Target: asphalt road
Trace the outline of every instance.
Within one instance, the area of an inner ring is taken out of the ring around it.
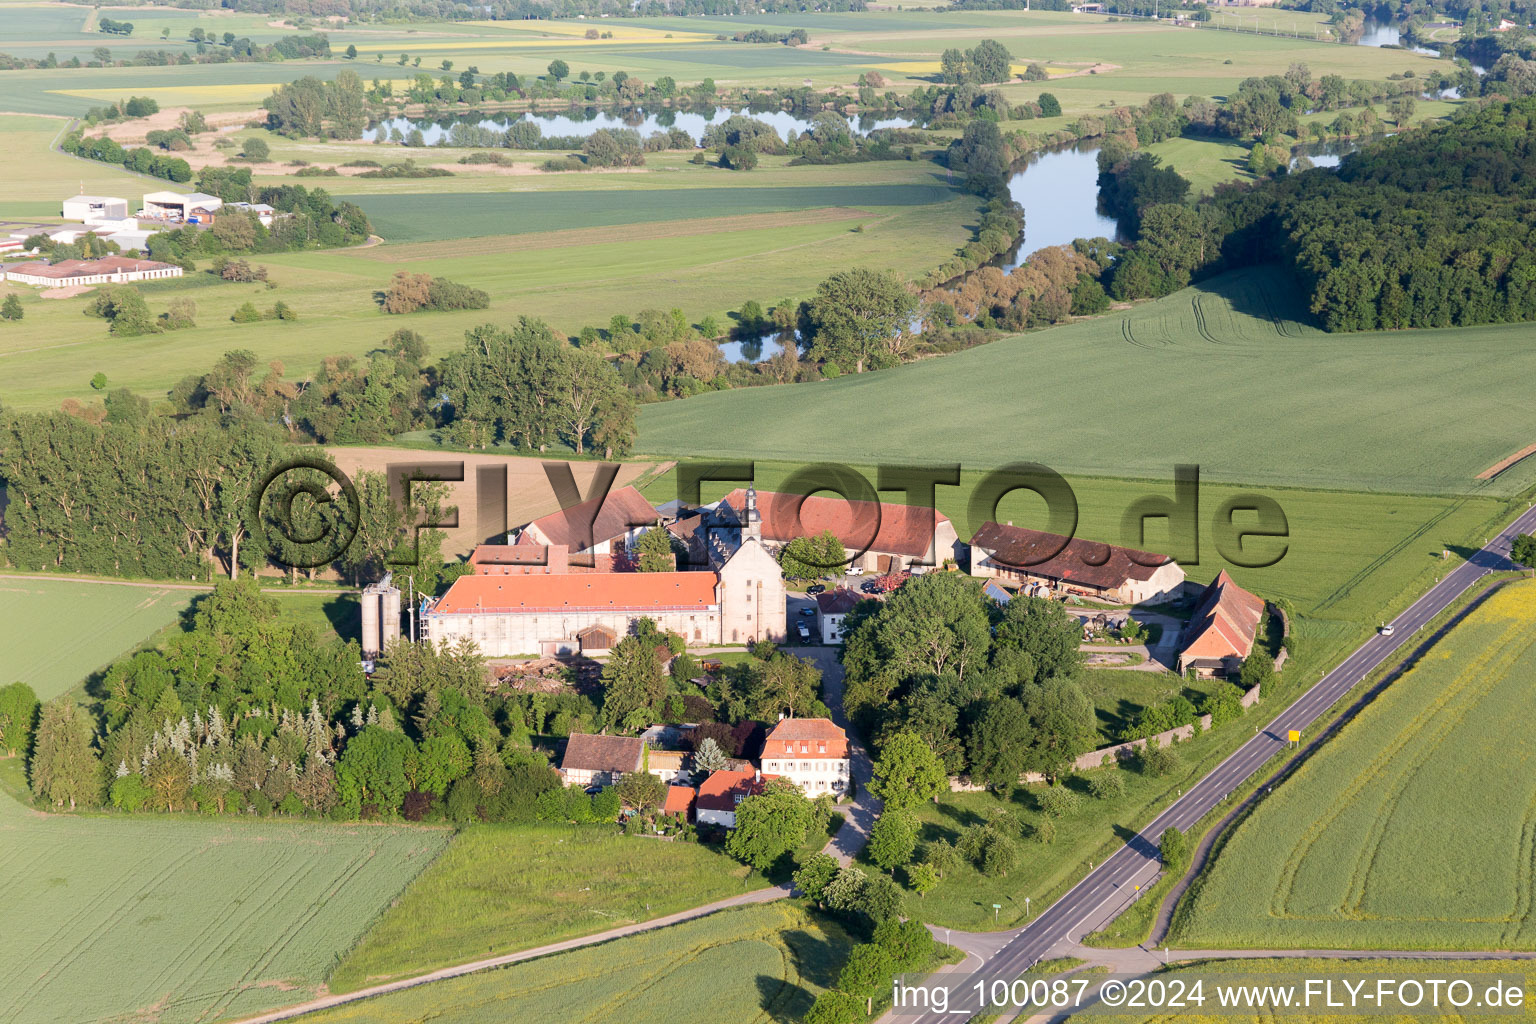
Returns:
[[[1159,872],[1157,839],[1168,827],[1188,828],[1206,815],[1286,745],[1288,730],[1304,731],[1363,678],[1414,639],[1416,633],[1482,577],[1491,572],[1515,568],[1508,556],[1514,535],[1536,532],[1536,508],[1531,508],[1395,619],[1393,636],[1374,635],[1271,722],[1267,729],[1253,737],[1169,806],[1146,827],[1051,906],[1013,935],[985,960],[984,972],[990,977],[1016,978],[1061,942],[1075,942],[1114,919],[1133,900],[1138,886],[1147,887]],[[950,1013],[901,1014],[901,1019],[933,1024],[962,1019],[952,1001]],[[961,986],[954,995],[960,996],[968,986]]]

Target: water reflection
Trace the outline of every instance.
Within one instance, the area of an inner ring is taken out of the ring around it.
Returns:
[[[526,120],[538,125],[544,137],[587,137],[602,128],[633,128],[643,136],[674,128],[684,131],[697,144],[708,126],[737,114],[771,125],[783,139],[792,131],[803,133],[812,126],[812,121],[783,110],[760,112],[735,111],[725,106],[685,111],[632,109],[619,113],[590,109],[560,113],[514,113],[478,118],[451,118],[434,121],[395,117],[369,126],[363,133],[363,141],[376,142],[382,132],[386,137],[393,131],[403,136],[420,129],[424,145],[438,145],[455,123],[470,124],[489,131],[504,132],[516,121]],[[856,135],[865,136],[878,129],[910,127],[915,123],[909,118],[862,115],[849,121],[849,128]]]
[[[1099,211],[1097,177],[1097,150],[1082,145],[1034,155],[1027,164],[1011,176],[1009,183],[1010,196],[1025,209],[1025,225],[1017,250],[1005,263],[1005,269],[1010,271],[1023,263],[1029,253],[1050,246],[1070,244],[1077,238],[1106,237],[1117,240],[1121,238],[1117,221]]]

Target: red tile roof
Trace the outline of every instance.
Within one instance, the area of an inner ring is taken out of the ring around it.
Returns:
[[[1264,610],[1264,600],[1237,586],[1223,569],[1207,589],[1186,630],[1187,640],[1180,653],[1191,658],[1216,659],[1228,657],[1246,658],[1252,649],[1258,624]]]
[[[743,798],[763,792],[763,780],[758,778],[755,770],[749,767],[739,771],[721,770],[712,772],[698,789],[696,807],[700,810],[735,811],[738,802],[737,797]]]
[[[524,529],[536,529],[548,544],[566,544],[572,553],[583,551],[592,546],[621,537],[634,527],[654,525],[661,515],[632,485],[612,489],[603,499],[594,516],[593,510],[598,500],[594,498],[535,520]],[[591,519],[590,539],[586,535],[586,522]]]
[[[816,600],[820,613],[830,615],[845,614],[861,601],[865,599],[865,595],[860,594],[846,588],[839,588],[816,595]]]
[[[997,562],[1009,568],[1024,570],[1032,574],[1103,589],[1114,589],[1131,580],[1145,581],[1170,560],[1168,556],[1073,538],[1069,539],[1056,534],[987,522],[972,536],[971,547],[983,549]]]
[[[641,769],[643,741],[638,737],[611,736],[575,733],[570,736],[561,763],[562,770],[574,769],[601,772],[632,772]]]
[[[645,611],[679,608],[705,610],[715,604],[716,575],[705,572],[612,573],[588,572],[565,575],[465,575],[456,580],[431,611],[438,614],[467,614],[548,610]]]
[[[66,260],[50,264],[39,264],[13,268],[13,272],[22,273],[32,276],[60,279],[111,274],[125,272],[171,269],[172,265],[167,263],[116,256],[107,256],[92,261]]]
[[[920,557],[928,554],[933,545],[936,526],[949,521],[943,514],[926,507],[865,501],[856,501],[813,495],[807,497],[768,491],[758,491],[757,506],[761,516],[763,538],[777,542],[786,542],[800,536],[816,536],[829,529],[842,542],[845,548]],[[723,501],[740,515],[745,505],[745,489],[735,489]],[[795,503],[800,503],[797,517]]]
[[[763,758],[786,756],[843,759],[849,757],[846,733],[831,720],[823,718],[791,718],[782,720],[771,731],[764,743]]]
[[[692,809],[698,794],[694,788],[689,786],[674,786],[668,786],[668,792],[661,811],[666,814],[686,814]]]

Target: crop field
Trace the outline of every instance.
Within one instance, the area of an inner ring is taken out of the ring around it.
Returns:
[[[556,825],[481,825],[460,833],[444,854],[410,886],[329,979],[332,991],[345,991],[446,965],[508,953],[665,915],[765,886],[767,882],[719,852],[695,843],[675,843],[616,834],[612,828]]]
[[[997,38],[1011,49],[1018,65],[1038,61],[1053,68],[1052,84],[1070,116],[1172,90],[1177,95],[1224,95],[1241,76],[1281,73],[1293,61],[1307,62],[1314,73],[1377,78],[1412,68],[1420,73],[1435,67],[1435,59],[1408,51],[1339,45],[1328,40],[1320,15],[1285,11],[1217,14],[1242,31],[1202,30],[1055,12],[943,12],[914,10],[864,13],[610,20],[603,25],[613,38],[586,40],[587,22],[456,22],[330,27],[326,31],[335,52],[355,44],[360,58],[350,64],[366,77],[393,74],[402,52],[434,69],[444,58],[489,72],[541,73],[552,58],[565,59],[574,70],[622,70],[649,80],[666,74],[685,84],[712,77],[718,84],[851,84],[863,70],[881,70],[902,90],[934,80],[938,55],[946,46],[971,47],[983,38]],[[79,114],[93,97],[115,98],[130,91],[227,110],[242,101],[196,90],[205,84],[276,83],[306,74],[332,78],[347,62],[338,60],[246,65],[236,64],[154,68],[66,68],[7,73],[9,111]],[[123,38],[83,30],[88,11],[15,6],[0,29],[0,49],[38,56],[52,48],[63,59],[104,45],[128,54],[147,48],[190,49],[185,33],[194,23],[217,34],[228,30],[264,43],[295,29],[268,25],[266,17],[157,9],[137,12],[135,35]],[[813,42],[804,48],[717,41],[713,36],[754,28],[778,31],[806,28]],[[1039,91],[1039,83],[1016,83],[1006,90],[1016,101]]]
[[[1533,844],[1536,840],[1536,780],[1527,727],[1536,705],[1536,583],[1520,582],[1499,589],[1275,791],[1237,828],[1179,916],[1172,941],[1185,948],[1536,949],[1536,913],[1533,909]]]
[[[203,371],[230,349],[249,348],[266,361],[279,360],[290,376],[311,373],[326,355],[366,352],[399,326],[422,333],[438,357],[462,345],[464,330],[488,322],[509,323],[521,315],[545,317],[556,330],[573,335],[585,324],[605,325],[613,314],[677,306],[694,322],[710,314],[721,320],[751,298],[769,306],[782,297],[810,295],[818,281],[841,266],[872,264],[915,275],[939,263],[966,241],[975,200],[931,183],[931,165],[898,163],[902,177],[870,187],[847,186],[846,168],[807,168],[806,185],[755,189],[768,213],[719,218],[731,208],[730,189],[585,192],[612,223],[607,227],[486,236],[467,211],[522,209],[546,227],[559,222],[539,212],[547,207],[580,210],[582,194],[519,192],[500,195],[372,197],[364,202],[387,202],[418,231],[432,226],[409,212],[413,202],[437,209],[454,230],[481,233],[460,248],[451,240],[407,243],[396,261],[392,246],[258,257],[278,288],[224,283],[205,272],[141,289],[156,313],[175,297],[197,303],[197,327],[125,342],[108,334],[102,322],[83,317],[84,298],[42,299],[34,289],[12,286],[27,310],[23,329],[0,330],[0,400],[17,408],[56,408],[65,397],[93,400],[88,381],[99,370],[111,382],[157,398],[186,373]],[[388,317],[379,312],[374,296],[401,267],[450,278],[490,292],[491,309]],[[299,313],[297,322],[240,326],[227,319],[247,299],[264,308],[281,299]],[[651,231],[634,222],[683,214],[715,215],[702,235],[697,220],[662,220]],[[875,198],[910,205],[825,207],[828,201],[866,201]],[[139,195],[120,178],[111,194]],[[517,230],[510,214],[494,230]],[[938,196],[941,202],[919,203],[918,194]]]
[[[366,211],[377,233],[393,241],[422,241],[486,235],[509,235],[545,231],[825,208],[897,208],[942,203],[954,197],[956,191],[941,184],[908,184],[709,189],[682,188],[633,192],[616,188],[552,194],[540,191],[464,194],[348,196]]]
[[[459,526],[445,528],[444,553],[450,557],[468,553],[475,545],[559,509],[558,499],[544,470],[542,457],[531,455],[512,455],[483,452],[431,452],[401,447],[331,447],[327,451],[340,470],[355,478],[358,471],[385,472],[390,465],[439,459],[460,462],[464,467],[464,480],[448,482],[447,506],[459,509]],[[477,470],[489,466],[501,467],[507,474],[506,522],[479,522]],[[614,489],[642,482],[656,467],[654,463],[634,460],[624,462],[613,482]],[[569,463],[572,477],[583,495],[589,493],[597,463],[576,461]]]
[[[979,467],[1029,459],[1066,473],[1167,478],[1174,463],[1199,463],[1204,479],[1354,490],[1515,494],[1536,480],[1536,465],[1523,462],[1488,483],[1474,479],[1482,470],[1536,440],[1536,423],[1518,383],[1536,369],[1525,326],[1327,335],[1308,324],[1286,277],[1260,267],[1230,274],[1134,308],[890,370],[815,383],[723,392],[643,408],[637,450],[646,453],[873,463],[883,459],[926,460],[938,455]],[[839,430],[807,430],[809,416],[835,415]]]
[[[435,1024],[496,1024],[511,1021],[556,1021],[586,1024],[623,1021],[627,1024],[675,1024],[687,1020],[716,1024],[770,1024],[801,1019],[819,993],[834,984],[852,941],[837,924],[783,900],[719,913],[704,918],[578,950],[386,995],[313,1015],[314,1024],[399,1024],[430,1019]]]
[[[197,592],[164,588],[86,583],[40,577],[7,575],[0,578],[0,622],[4,622],[3,667],[0,672],[7,682],[25,681],[45,701],[66,692],[83,682],[84,678],[177,619]]]
[[[1343,962],[1333,959],[1307,958],[1258,958],[1207,962],[1198,965],[1200,976],[1236,975],[1277,976],[1268,981],[1254,980],[1260,983],[1276,983],[1304,978],[1324,978],[1342,973],[1391,978],[1455,978],[1470,981],[1479,997],[1490,982],[1479,981],[1482,974],[1525,977],[1527,995],[1536,977],[1529,960],[1413,960],[1360,959]],[[1489,1020],[1488,1011],[1466,1013],[1429,1011],[1427,1007],[1412,1015],[1318,1013],[1242,1013],[1229,1010],[1214,1015],[1184,1010],[1176,1014],[1111,1014],[1100,1009],[1067,1018],[1074,1024],[1268,1024],[1276,1020],[1305,1020],[1312,1024],[1379,1024],[1384,1020],[1415,1020],[1449,1024]],[[1516,1024],[1529,1024],[1536,1019],[1536,1008],[1527,996],[1523,1008],[1501,1010],[1499,1019]],[[1193,970],[1176,967],[1157,973],[1160,978],[1174,978]]]
[[[445,829],[153,818],[45,816],[24,809],[8,796],[0,795],[0,859],[6,880],[7,926],[0,930],[0,1004],[13,1024],[147,1020],[178,1024],[242,1015],[310,997],[373,919],[449,839]]]

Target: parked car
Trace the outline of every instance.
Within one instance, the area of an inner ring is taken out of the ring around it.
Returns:
[[[864,575],[865,569],[859,566],[850,566],[845,572],[845,576],[855,577]]]
[[[816,583],[806,588],[806,594],[809,595],[814,596],[825,592],[826,588],[824,584]]]
[[[811,636],[809,628],[804,623],[800,623],[797,627],[799,637],[802,643],[809,642]]]
[[[816,609],[812,607],[808,606],[800,608],[800,614],[803,616],[812,616],[816,614]]]
[[[875,580],[869,580],[862,584],[861,591],[868,594],[875,594],[880,592],[880,588]]]

